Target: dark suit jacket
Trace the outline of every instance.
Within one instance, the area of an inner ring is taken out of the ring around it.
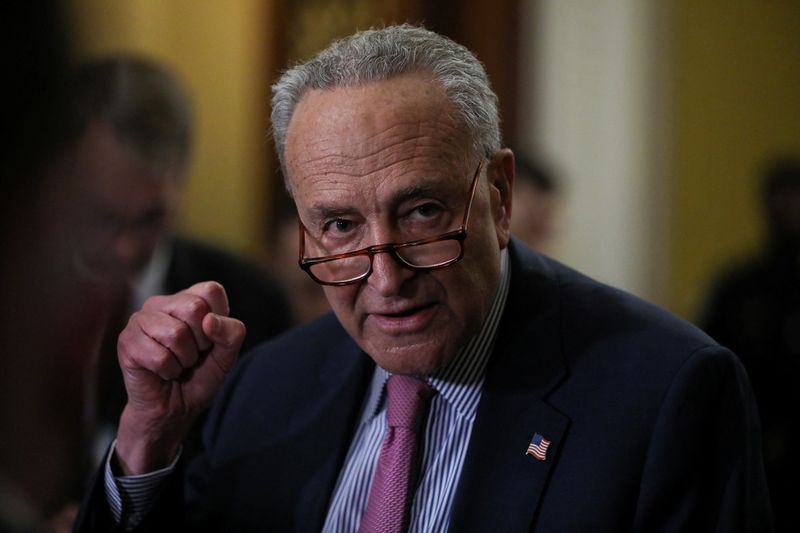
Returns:
[[[510,291],[455,499],[450,530],[459,532],[592,531],[769,531],[770,515],[761,460],[757,417],[747,378],[736,358],[692,326],[636,298],[593,281],[512,241]],[[320,531],[374,363],[348,337],[332,314],[258,348],[236,369],[215,403],[205,433],[208,454],[191,469],[185,488],[176,475],[141,529],[177,526],[184,496],[189,503],[188,519],[203,516],[196,528],[214,531]],[[104,519],[103,487],[98,487],[82,521],[84,532]],[[524,453],[535,432],[552,441],[545,462]]]

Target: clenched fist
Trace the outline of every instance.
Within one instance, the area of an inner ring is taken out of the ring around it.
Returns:
[[[227,297],[222,286],[215,282],[202,282],[171,296],[156,296],[148,299],[141,310],[133,314],[118,339],[118,356],[128,396],[128,402],[123,411],[118,430],[116,450],[119,463],[126,475],[141,474],[164,467],[172,461],[186,433],[197,418],[208,406],[235,362],[245,334],[245,326],[239,321],[230,317]]]

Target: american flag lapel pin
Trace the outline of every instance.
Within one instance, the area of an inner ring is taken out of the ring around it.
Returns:
[[[538,433],[535,433],[528,446],[526,451],[526,455],[531,455],[536,459],[542,461],[546,461],[547,450],[551,442]]]

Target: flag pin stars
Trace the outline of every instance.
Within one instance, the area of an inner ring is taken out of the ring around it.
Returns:
[[[535,433],[528,446],[526,451],[526,455],[532,455],[536,460],[545,461],[546,459],[547,450],[551,442],[538,433]]]

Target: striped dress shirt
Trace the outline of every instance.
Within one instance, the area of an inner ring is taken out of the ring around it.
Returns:
[[[421,532],[445,531],[449,523],[451,510],[483,386],[486,365],[490,356],[507,296],[510,275],[507,254],[504,249],[501,259],[501,280],[488,315],[479,333],[472,338],[451,363],[441,372],[429,377],[429,381],[438,392],[431,401],[422,442],[422,455],[418,485],[411,507],[409,533]],[[357,531],[363,513],[366,508],[370,488],[386,428],[385,383],[390,374],[380,367],[376,367],[368,392],[361,418],[336,485],[323,532],[328,533],[351,533]]]
[[[419,479],[411,510],[409,533],[439,531],[445,531],[450,520],[450,514],[483,386],[485,372],[505,305],[510,279],[507,250],[503,250],[501,257],[501,277],[489,312],[479,332],[470,340],[445,369],[429,377],[429,381],[437,391],[431,402],[424,430]],[[352,533],[357,531],[366,505],[386,426],[385,385],[390,373],[376,366],[364,403],[361,418],[336,485],[323,529],[324,533]],[[113,476],[111,465],[113,447],[105,468],[105,484],[106,498],[113,514],[126,530],[132,529],[151,508],[175,464],[160,471],[138,476]]]

